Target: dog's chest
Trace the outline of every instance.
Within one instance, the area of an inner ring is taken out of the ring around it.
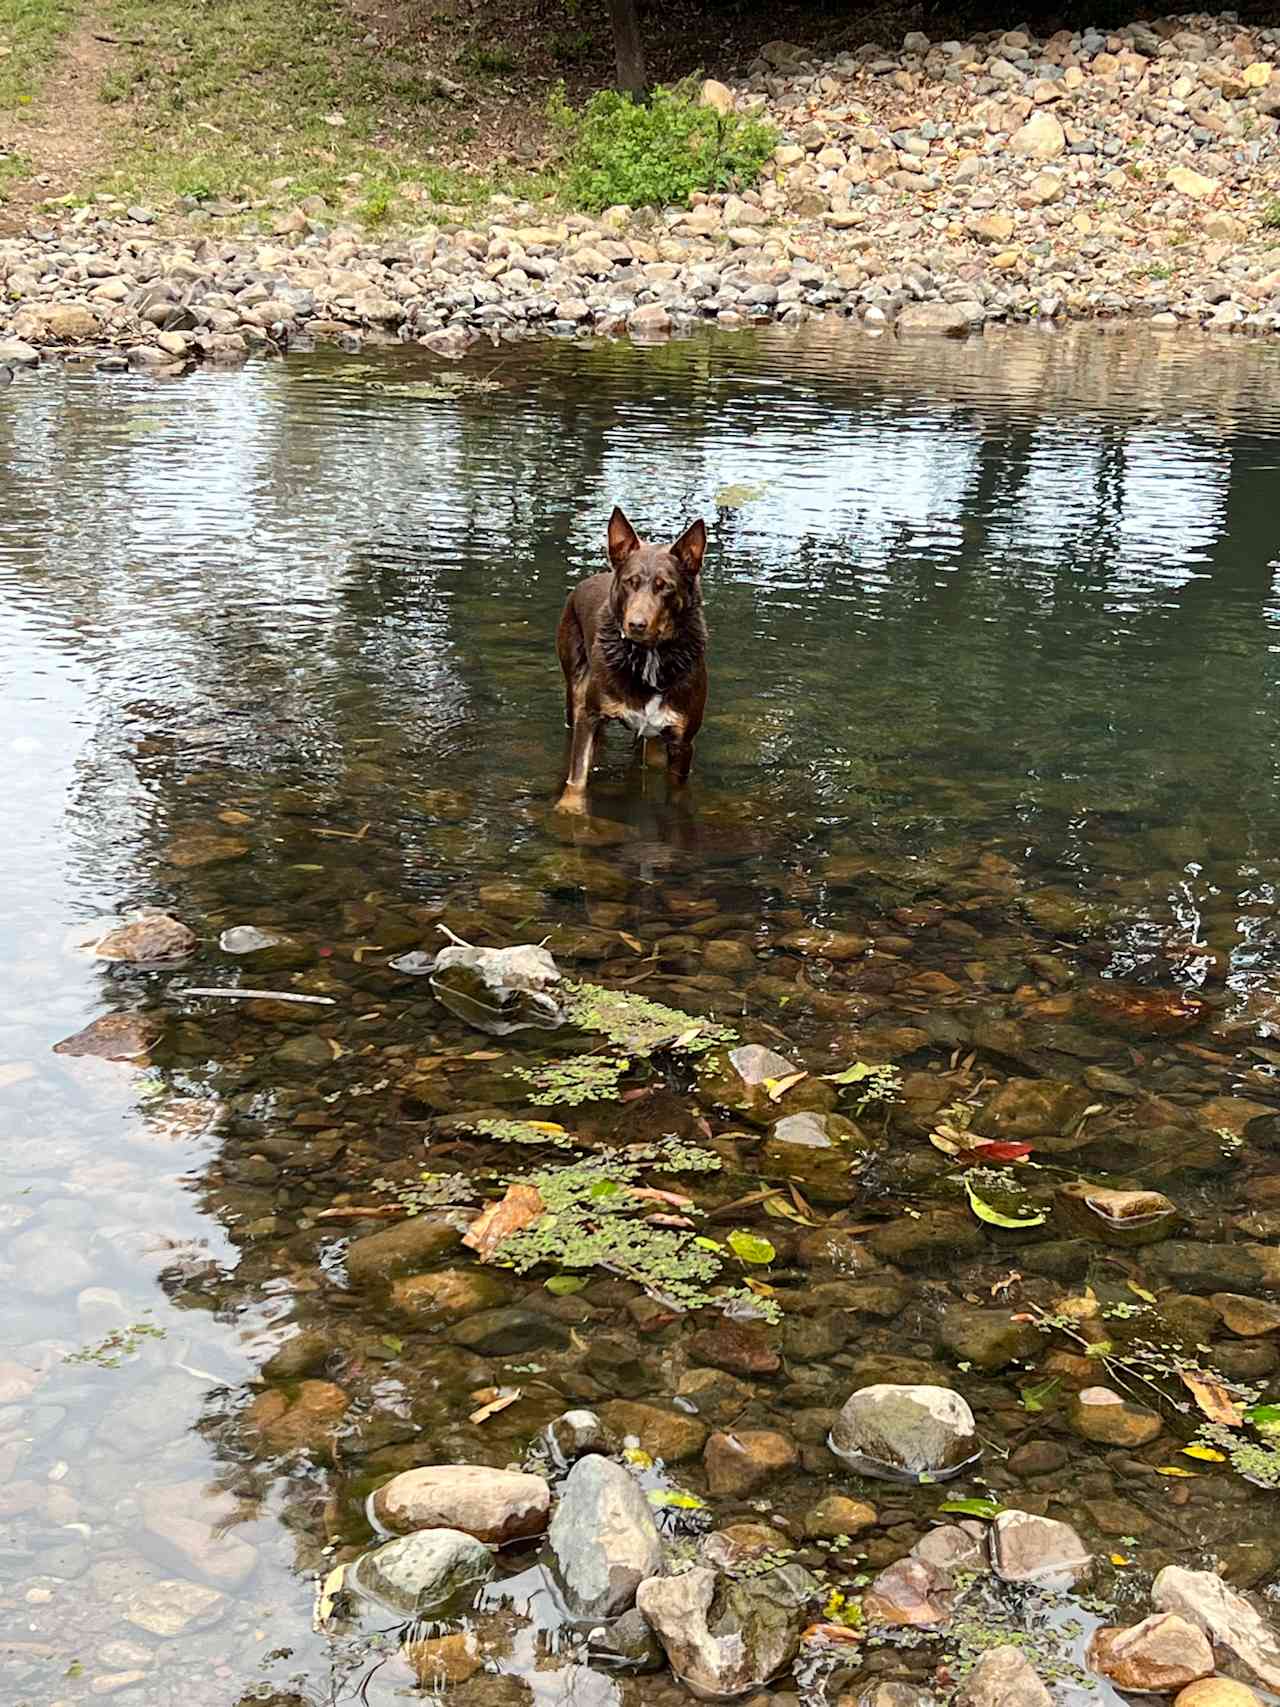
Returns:
[[[640,738],[649,739],[660,738],[679,722],[679,714],[663,700],[661,694],[656,693],[641,707],[619,705],[614,714]]]

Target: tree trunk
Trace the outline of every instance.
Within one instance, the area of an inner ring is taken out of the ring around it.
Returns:
[[[637,96],[644,95],[647,85],[644,56],[637,11],[637,0],[609,0],[609,11],[614,40],[617,68],[617,85],[621,91]]]

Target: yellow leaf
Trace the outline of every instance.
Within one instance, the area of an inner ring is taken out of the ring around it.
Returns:
[[[348,1564],[344,1563],[336,1567],[326,1575],[318,1587],[313,1620],[313,1627],[318,1631],[329,1621],[333,1614],[337,1598],[341,1591]]]
[[[768,1078],[764,1079],[764,1086],[771,1101],[778,1102],[784,1096],[786,1092],[807,1077],[807,1073],[803,1070],[777,1078]]]
[[[649,1469],[653,1467],[654,1460],[651,1455],[639,1448],[628,1448],[623,1451],[622,1456],[628,1463],[639,1469]]]
[[[1132,1562],[1128,1556],[1118,1553],[1113,1553],[1109,1555],[1110,1563],[1116,1566],[1125,1566]]]
[[[669,1047],[676,1050],[685,1049],[702,1036],[702,1024],[697,1024],[680,1034]],[[765,1081],[770,1084],[773,1081]]]
[[[943,1154],[952,1155],[958,1154],[962,1146],[944,1133],[941,1128],[930,1133],[930,1143]]]
[[[1194,1479],[1198,1473],[1176,1466],[1164,1466],[1156,1468],[1156,1473],[1168,1477]]]
[[[622,942],[636,953],[643,955],[645,951],[645,946],[640,940],[625,932],[619,930],[617,934]]]
[[[521,1123],[535,1130],[553,1135],[563,1135],[567,1129],[559,1123],[547,1121],[528,1121]]]
[[[1155,1305],[1157,1301],[1156,1295],[1130,1279],[1127,1283],[1128,1290],[1143,1301]]]
[[[1183,1455],[1203,1461],[1214,1462],[1227,1462],[1227,1455],[1209,1446],[1196,1443],[1182,1449]]]

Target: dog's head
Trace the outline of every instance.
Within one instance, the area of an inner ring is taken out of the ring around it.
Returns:
[[[676,636],[684,612],[700,602],[698,580],[706,545],[706,528],[701,518],[693,523],[670,546],[642,541],[623,512],[615,506],[608,525],[608,551],[613,570],[611,605],[620,633],[635,644],[651,647],[666,643]]]

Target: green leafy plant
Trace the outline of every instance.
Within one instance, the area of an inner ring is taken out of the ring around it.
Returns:
[[[415,1182],[397,1181],[381,1177],[371,1181],[373,1190],[392,1197],[410,1215],[418,1215],[433,1209],[474,1203],[478,1194],[477,1189],[467,1177],[461,1173],[449,1174],[422,1171]]]
[[[822,1075],[827,1081],[838,1086],[859,1086],[853,1105],[855,1112],[861,1113],[874,1104],[897,1101],[902,1089],[902,1082],[898,1071],[890,1064],[871,1065],[863,1062],[856,1062],[839,1073]]]
[[[581,1029],[601,1035],[611,1043],[634,1056],[646,1057],[665,1050],[691,1055],[705,1052],[716,1044],[734,1041],[738,1034],[729,1028],[629,992],[583,982],[571,982],[564,986],[563,1005],[567,1021]]]
[[[777,140],[776,130],[759,120],[734,113],[720,114],[698,103],[696,80],[690,79],[679,84],[655,89],[646,104],[612,91],[599,91],[577,112],[566,103],[562,86],[552,95],[548,113],[566,138],[566,186],[571,199],[589,212],[598,212],[611,205],[650,206],[687,205],[693,193],[747,188],[756,181]]]
[[[65,1362],[75,1364],[93,1364],[103,1368],[117,1368],[127,1358],[136,1354],[145,1340],[165,1338],[166,1330],[151,1322],[139,1321],[111,1331],[99,1341],[84,1346],[64,1357]]]
[[[540,1170],[519,1177],[519,1182],[535,1188],[546,1207],[536,1222],[512,1234],[497,1247],[493,1260],[522,1274],[546,1263],[562,1274],[595,1268],[633,1280],[655,1297],[683,1311],[714,1307],[775,1321],[780,1313],[774,1302],[747,1289],[722,1289],[714,1285],[723,1272],[720,1247],[712,1240],[697,1237],[689,1230],[664,1227],[643,1218],[649,1202],[629,1189],[641,1179],[644,1165],[612,1152],[561,1167]]]
[[[578,1149],[577,1140],[562,1127],[552,1122],[541,1122],[522,1120],[484,1119],[471,1123],[464,1130],[498,1142],[547,1147],[565,1150]]]
[[[534,1091],[534,1100],[543,1104],[577,1106],[587,1102],[619,1099],[621,1080],[632,1064],[625,1058],[584,1055],[563,1060],[547,1062],[536,1067],[516,1069],[515,1076],[526,1081]]]
[[[1263,212],[1261,218],[1261,223],[1264,228],[1271,230],[1280,230],[1280,199],[1269,202]]]

